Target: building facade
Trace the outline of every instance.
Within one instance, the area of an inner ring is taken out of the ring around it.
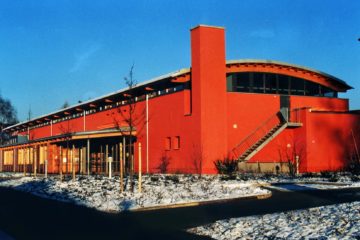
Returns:
[[[244,60],[226,61],[225,52],[225,32],[223,28],[199,25],[191,30],[191,68],[177,71],[125,89],[8,127],[4,131],[11,136],[11,140],[0,147],[0,171],[28,172],[41,173],[69,173],[73,171],[82,174],[106,174],[110,171],[118,173],[122,162],[127,170],[133,168],[137,171],[141,160],[141,171],[145,173],[163,172],[180,173],[217,173],[213,162],[219,159],[230,158],[238,160],[240,169],[246,171],[288,171],[291,163],[300,172],[312,172],[342,170],[359,158],[358,147],[360,143],[360,111],[349,111],[348,99],[338,98],[338,94],[352,88],[343,81],[326,73],[292,64],[263,60]],[[131,138],[134,144],[129,144]],[[135,165],[131,164],[133,158]]]

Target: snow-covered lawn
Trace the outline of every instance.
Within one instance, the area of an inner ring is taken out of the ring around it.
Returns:
[[[239,218],[235,218],[217,221],[215,223],[190,229],[188,231],[195,234],[209,236],[215,239],[306,239],[360,239],[360,202],[347,203],[313,208],[272,214],[268,214],[261,216],[255,216]]]
[[[286,212],[256,216],[219,220],[214,223],[190,229],[187,231],[200,235],[208,236],[215,239],[360,239],[360,202],[347,203]],[[242,177],[250,182],[255,182],[259,184],[276,184],[268,187],[282,191],[298,191],[322,189],[330,189],[356,187],[360,187],[360,177],[344,173],[339,173],[326,178],[320,175],[309,177],[304,176],[302,177],[292,178],[285,176],[257,175],[259,176],[246,175]]]
[[[159,206],[163,205],[222,199],[235,198],[260,195],[269,193],[270,192],[257,186],[256,182],[249,182],[238,180],[223,180],[218,176],[204,176],[200,177],[193,175],[157,175],[143,176],[142,187],[143,185],[142,194],[137,191],[137,181],[135,181],[135,190],[133,194],[129,190],[119,193],[120,185],[118,177],[110,179],[103,176],[78,176],[75,182],[68,178],[60,182],[58,176],[51,176],[45,180],[43,177],[21,177],[21,174],[15,174],[13,179],[10,178],[11,174],[5,174],[0,173],[0,186],[13,188],[17,190],[28,192],[38,196],[83,205],[103,211],[117,211],[132,210],[147,207]],[[129,189],[129,182],[126,187]]]

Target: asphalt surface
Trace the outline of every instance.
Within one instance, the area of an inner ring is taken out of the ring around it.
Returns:
[[[213,222],[220,219],[271,213],[353,201],[360,201],[360,188],[336,190],[317,190],[292,192],[272,190],[273,194],[271,198],[259,200],[255,199],[238,200],[225,203],[213,204],[203,206],[172,209],[166,209],[142,212],[129,212],[117,214],[104,213],[87,208],[38,197],[25,193],[5,188],[0,188],[0,239],[10,236],[14,239],[168,239],[210,239],[206,237],[197,236],[187,233],[185,229]]]

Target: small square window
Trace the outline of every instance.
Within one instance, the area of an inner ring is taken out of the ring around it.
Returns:
[[[173,140],[173,149],[180,149],[180,136],[175,136]]]
[[[166,137],[165,140],[165,150],[170,150],[171,148],[171,138],[170,137]]]

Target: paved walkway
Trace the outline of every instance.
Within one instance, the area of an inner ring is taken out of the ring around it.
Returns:
[[[0,188],[0,230],[16,239],[208,239],[210,238],[196,236],[186,233],[184,229],[212,222],[221,219],[291,210],[352,201],[360,201],[360,188],[356,189],[329,190],[323,191],[314,190],[293,192],[272,190],[274,195],[270,198],[261,200],[241,200],[218,204],[213,204],[204,206],[129,213],[109,214],[74,205],[36,197],[30,194],[3,188]]]

